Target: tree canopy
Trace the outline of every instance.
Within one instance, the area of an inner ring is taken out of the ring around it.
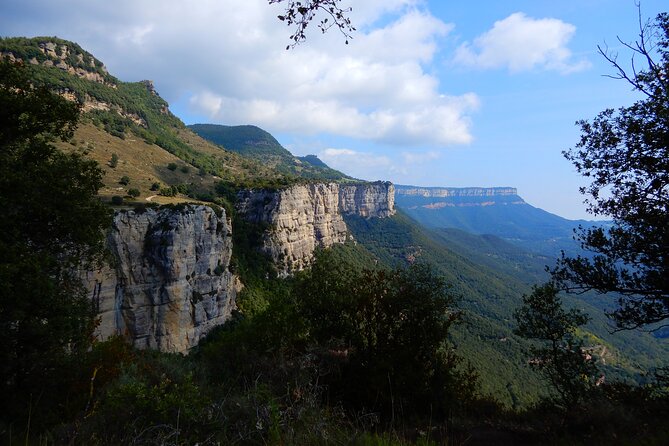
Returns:
[[[4,410],[24,410],[32,397],[33,403],[53,385],[53,374],[62,373],[57,365],[74,352],[87,348],[94,325],[94,312],[75,270],[102,257],[104,232],[111,222],[110,210],[96,198],[101,185],[102,171],[95,162],[78,153],[65,154],[53,145],[54,139],[71,139],[79,114],[79,107],[44,88],[33,85],[23,66],[4,62],[0,66],[0,239],[0,374]],[[2,413],[1,421],[15,416]]]
[[[644,97],[631,106],[604,110],[591,121],[583,120],[577,122],[581,129],[581,138],[577,145],[564,153],[582,175],[593,180],[589,186],[581,188],[591,213],[612,219],[613,223],[609,228],[580,229],[577,236],[583,248],[591,252],[593,256],[562,257],[552,272],[554,278],[565,291],[576,292],[594,290],[601,293],[616,293],[619,307],[610,314],[618,327],[624,329],[643,327],[666,321],[669,314],[669,14],[661,13],[656,19],[641,26],[639,40],[633,44],[622,43],[633,53],[631,68],[625,69],[616,56],[600,48],[600,52],[617,70],[613,77],[627,81]],[[638,71],[638,58],[646,68]]]

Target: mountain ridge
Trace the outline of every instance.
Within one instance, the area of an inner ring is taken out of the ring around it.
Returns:
[[[315,155],[308,155],[304,157],[297,157],[285,148],[268,132],[255,125],[240,125],[234,126],[215,124],[192,124],[187,127],[203,138],[226,149],[268,165],[287,175],[293,175],[310,179],[330,181],[354,181],[354,179],[328,166]]]

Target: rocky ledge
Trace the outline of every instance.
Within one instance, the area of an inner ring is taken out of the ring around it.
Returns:
[[[242,284],[229,270],[232,249],[231,224],[224,211],[217,212],[206,206],[185,205],[178,207],[119,212],[115,215],[112,230],[108,237],[108,245],[113,257],[113,265],[86,274],[86,280],[101,319],[97,332],[103,339],[113,335],[122,335],[141,348],[153,348],[170,352],[184,352],[194,346],[212,328],[228,320],[235,305],[235,298]]]
[[[396,193],[399,195],[416,196],[436,198],[453,197],[483,197],[506,196],[513,196],[517,195],[517,189],[510,187],[494,187],[490,188],[476,187],[459,188],[447,187],[423,187],[396,185]]]
[[[394,214],[394,186],[388,182],[346,184],[328,183],[298,185],[282,190],[246,190],[239,193],[237,209],[247,221],[267,226],[263,242],[264,250],[270,257],[282,275],[287,275],[304,268],[310,264],[316,248],[345,242],[349,236],[347,228],[343,218],[344,214],[358,215],[367,218],[384,218]]]

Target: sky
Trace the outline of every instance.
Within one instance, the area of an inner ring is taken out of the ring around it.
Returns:
[[[287,51],[291,29],[277,19],[285,6],[261,0],[0,0],[0,36],[55,36],[76,42],[104,62],[110,73],[124,81],[153,80],[159,94],[169,102],[171,110],[187,124],[212,123],[229,125],[254,124],[268,131],[295,155],[315,154],[332,167],[357,178],[423,186],[468,187],[515,187],[528,203],[570,219],[590,218],[577,188],[587,183],[561,153],[577,144],[580,133],[576,120],[592,118],[603,109],[630,105],[641,97],[626,82],[606,77],[615,71],[597,51],[598,45],[618,54],[620,62],[627,66],[631,55],[617,39],[632,43],[639,38],[639,14],[634,0],[481,0],[474,2],[446,0],[341,0],[342,7],[352,7],[350,17],[356,30],[349,42],[334,28],[323,35],[314,22],[307,30],[307,41]],[[663,0],[641,0],[643,21],[669,9]]]

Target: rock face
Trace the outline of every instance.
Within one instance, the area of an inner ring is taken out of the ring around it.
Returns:
[[[263,242],[263,248],[275,264],[282,275],[286,275],[302,269],[309,265],[317,247],[327,247],[337,243],[344,243],[349,236],[342,214],[355,214],[366,218],[375,217],[383,218],[394,214],[394,188],[392,183],[366,183],[341,185],[336,183],[297,185],[287,189],[275,191],[263,190],[248,190],[240,192],[238,196],[238,210],[247,221],[268,226]]]
[[[399,195],[418,196],[435,198],[452,197],[482,197],[505,196],[517,195],[517,189],[510,187],[498,187],[488,188],[476,187],[462,188],[440,187],[421,187],[396,185],[396,193]]]
[[[112,230],[108,238],[108,244],[113,256],[114,267],[105,267],[100,271],[88,273],[87,280],[93,301],[99,311],[101,322],[97,332],[103,338],[118,334],[130,339],[136,347],[157,349],[170,352],[184,352],[194,346],[212,328],[228,320],[235,305],[236,294],[242,286],[229,269],[232,248],[231,225],[224,212],[219,215],[210,207],[187,205],[180,208],[121,212],[115,215]]]
[[[395,213],[394,202],[395,189],[393,184],[389,182],[375,182],[377,183],[353,184],[342,184],[339,188],[339,203],[341,212],[345,214],[353,214],[368,218],[372,217],[383,218],[389,217]]]

